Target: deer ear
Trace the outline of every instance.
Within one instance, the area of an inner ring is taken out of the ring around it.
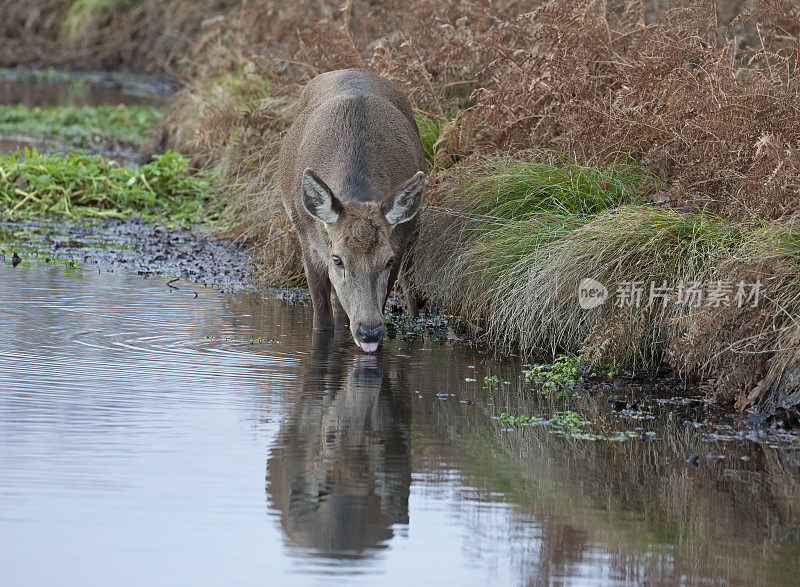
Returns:
[[[418,212],[421,206],[423,192],[425,184],[425,172],[419,171],[403,186],[395,197],[389,208],[384,211],[387,222],[393,227],[397,225],[408,221],[414,218]]]
[[[342,210],[341,202],[335,197],[329,187],[310,169],[305,169],[303,173],[302,182],[302,198],[304,207],[310,214],[327,224],[332,224],[336,222]]]

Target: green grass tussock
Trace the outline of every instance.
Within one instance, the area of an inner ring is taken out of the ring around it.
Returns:
[[[141,146],[146,140],[150,130],[162,116],[160,109],[145,105],[104,105],[91,107],[55,106],[30,108],[20,105],[0,105],[0,133],[19,133],[57,139],[79,145],[100,140],[111,140]]]
[[[661,183],[644,168],[636,165],[587,166],[556,159],[499,157],[449,171],[452,186],[438,187],[416,244],[412,278],[419,290],[441,308],[460,314],[487,332],[489,338],[528,353],[579,353],[590,364],[608,361],[643,370],[656,370],[665,360],[681,372],[713,380],[717,400],[736,401],[740,409],[756,404],[768,411],[792,408],[799,400],[791,385],[800,356],[796,317],[800,311],[800,234],[793,219],[741,223],[706,212],[684,212],[656,204],[654,196]],[[678,302],[677,289],[682,284],[699,284],[706,296],[714,284],[761,283],[758,304],[688,304]],[[586,277],[605,285],[610,297],[599,307],[584,310],[578,302],[578,285]],[[624,303],[616,296],[638,284],[640,291],[638,303]],[[650,285],[664,293],[650,299]]]
[[[0,204],[6,216],[60,214],[74,218],[89,216],[124,217],[135,215],[167,223],[183,223],[211,221],[218,218],[211,178],[203,174],[190,175],[188,171],[188,160],[178,153],[168,152],[156,157],[152,162],[137,168],[127,168],[101,157],[78,152],[65,155],[55,154],[46,155],[26,150],[25,152],[0,156]]]
[[[660,182],[642,165],[613,163],[604,167],[579,164],[554,154],[549,154],[545,161],[541,161],[534,157],[527,159],[488,159],[475,178],[463,189],[466,195],[474,199],[474,212],[480,215],[507,220],[521,219],[540,212],[563,213],[573,215],[590,215],[618,205],[645,201],[645,196],[655,188]]]
[[[682,213],[648,203],[658,182],[645,168],[633,165],[586,166],[564,161],[512,160],[490,160],[468,174],[473,178],[427,211],[434,221],[423,225],[416,250],[414,280],[435,303],[465,314],[471,321],[484,325],[491,336],[533,351],[577,352],[590,343],[624,364],[654,367],[660,360],[666,344],[681,330],[675,319],[686,311],[673,304],[628,312],[609,303],[593,311],[583,310],[577,302],[577,286],[582,278],[595,278],[612,291],[625,282],[662,283],[718,279],[717,261],[733,257],[743,246],[744,236],[739,228],[711,215]]]
[[[97,20],[105,15],[116,5],[125,6],[135,3],[131,1],[101,0],[74,0],[69,5],[64,16],[61,26],[60,35],[63,40],[71,42],[77,40],[97,26]]]

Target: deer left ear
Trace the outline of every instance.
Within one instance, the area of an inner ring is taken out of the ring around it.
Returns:
[[[419,171],[401,188],[393,200],[389,207],[384,209],[384,214],[388,223],[393,227],[397,225],[408,221],[414,218],[418,212],[421,206],[423,192],[425,184],[425,172]]]

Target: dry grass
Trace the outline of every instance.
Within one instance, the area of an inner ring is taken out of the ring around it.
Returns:
[[[209,26],[228,12],[237,0],[215,0],[200,2],[184,0],[1,0],[0,5],[0,66],[62,66],[104,69],[132,69],[178,73],[178,63],[193,53],[193,48],[203,45],[197,41],[206,34]]]
[[[646,25],[641,5],[633,2],[560,1],[551,2],[535,13],[516,20],[506,33],[517,40],[518,51],[499,53],[487,70],[492,82],[481,90],[479,103],[469,112],[481,149],[548,146],[582,159],[602,159],[620,151],[654,167],[671,180],[667,191],[674,205],[711,211],[738,220],[776,218],[799,212],[800,160],[797,152],[800,136],[800,12],[795,4],[778,0],[760,3],[751,14],[739,16],[726,34],[720,33],[713,3],[695,2],[668,12],[659,22]],[[765,43],[754,50],[748,42]]]

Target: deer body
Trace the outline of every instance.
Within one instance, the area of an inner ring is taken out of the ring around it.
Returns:
[[[302,250],[305,271],[314,307],[314,329],[327,330],[349,321],[354,340],[365,351],[374,352],[383,336],[383,308],[414,233],[424,187],[425,156],[409,102],[398,86],[376,74],[360,70],[349,69],[325,73],[311,80],[301,95],[297,117],[283,140],[279,159],[278,182],[286,209],[296,229]],[[415,315],[416,305],[412,295],[403,287],[409,312]]]

